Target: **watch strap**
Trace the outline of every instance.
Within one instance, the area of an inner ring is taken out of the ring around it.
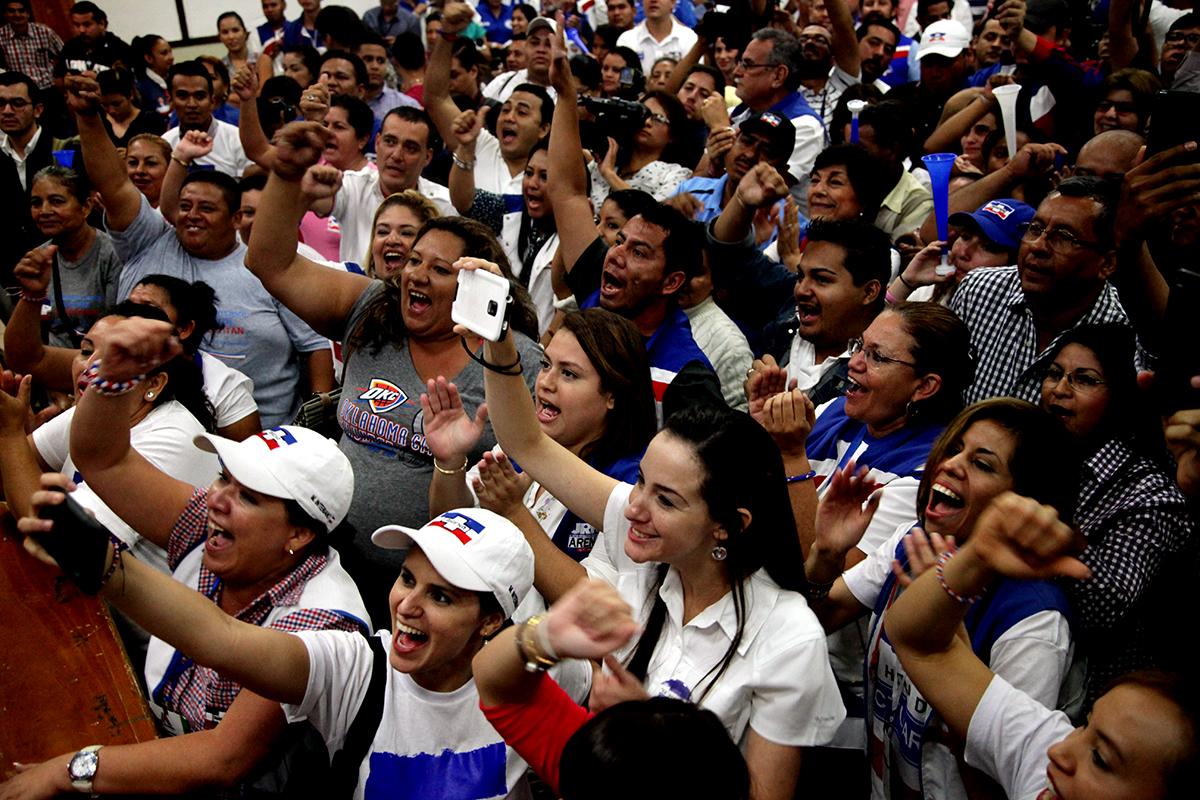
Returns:
[[[80,792],[91,794],[93,790],[93,785],[96,772],[98,768],[98,755],[92,760],[90,770],[82,775],[77,775],[74,769],[77,761],[83,756],[90,754],[97,753],[102,746],[97,744],[84,747],[73,756],[68,765],[68,776],[74,789]]]

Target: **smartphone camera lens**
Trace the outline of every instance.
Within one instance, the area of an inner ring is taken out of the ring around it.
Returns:
[[[498,306],[497,302],[493,300],[489,300],[487,307],[487,314],[490,316],[496,316],[498,312]]]

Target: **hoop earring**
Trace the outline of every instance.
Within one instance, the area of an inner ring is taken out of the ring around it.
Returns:
[[[719,562],[723,561],[727,558],[728,552],[726,548],[720,545],[712,547],[711,554],[712,559]]]

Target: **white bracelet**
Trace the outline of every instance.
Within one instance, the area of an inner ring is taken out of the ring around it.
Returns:
[[[578,310],[579,308],[577,300],[573,294],[563,298],[554,298],[553,305],[556,310],[568,313]]]

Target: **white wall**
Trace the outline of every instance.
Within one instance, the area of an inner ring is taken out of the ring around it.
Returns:
[[[175,42],[182,37],[174,0],[98,0],[98,4],[106,11],[109,19],[109,30],[128,42],[138,35],[155,33]],[[198,38],[216,35],[216,19],[225,11],[235,11],[241,14],[248,27],[253,28],[266,21],[261,12],[260,0],[183,0],[190,37]],[[344,5],[360,13],[379,4],[377,0],[342,0],[337,3],[325,3],[325,5]],[[285,14],[289,20],[300,16],[299,6],[294,0],[288,4]]]

